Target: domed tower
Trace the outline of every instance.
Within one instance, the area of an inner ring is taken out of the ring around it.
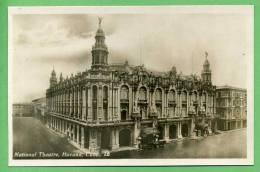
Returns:
[[[101,27],[102,18],[99,18],[99,26],[95,36],[95,43],[92,48],[92,64],[91,68],[94,69],[103,69],[107,67],[108,65],[108,49],[105,43],[105,36],[104,32]]]
[[[205,56],[206,58],[203,65],[203,69],[201,73],[201,77],[204,82],[211,82],[211,75],[210,64],[207,58],[208,57],[208,53],[206,52],[205,51]]]
[[[50,83],[50,87],[52,87],[57,84],[57,79],[55,70],[53,69],[52,73],[51,74]]]

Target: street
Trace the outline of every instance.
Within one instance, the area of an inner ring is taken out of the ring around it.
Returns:
[[[145,150],[126,151],[113,153],[110,158],[128,158],[126,159],[133,158],[246,158],[246,129],[241,129],[239,130],[229,131],[224,133],[203,138],[197,140],[187,139],[180,141],[176,141],[169,144],[166,144],[164,148],[161,148]],[[70,153],[81,153],[75,147],[68,143],[66,139],[59,136],[48,129],[38,120],[34,118],[28,117],[15,117],[13,123],[13,152],[35,153],[36,152],[55,153],[62,154],[63,152]]]
[[[34,118],[30,117],[15,117],[13,121],[13,153],[18,152],[28,153],[43,152],[47,154],[48,153],[56,153],[61,154],[65,152],[77,153],[78,151],[75,147],[68,143],[68,141],[64,138],[63,138],[52,132],[48,129],[38,120]]]
[[[118,152],[112,155],[114,159],[115,158],[174,158],[246,158],[246,129],[242,129],[236,130],[226,132],[221,134],[215,135],[200,139],[196,140],[188,139],[180,141],[173,142],[167,145],[163,148],[152,149],[150,150],[132,151]]]

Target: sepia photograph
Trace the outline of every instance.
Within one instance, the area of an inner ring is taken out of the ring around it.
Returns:
[[[51,7],[8,7],[8,87],[9,165],[14,166],[168,166],[191,165],[253,165],[253,112],[254,96],[253,81],[253,35],[254,21],[253,6],[191,6],[133,6],[117,7],[113,6]]]

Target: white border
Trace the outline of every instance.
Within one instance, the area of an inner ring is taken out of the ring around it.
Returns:
[[[232,5],[234,6],[226,5],[205,5],[195,6],[189,5],[191,6],[123,6],[119,7],[113,6],[96,6],[78,7],[80,6],[66,7],[9,7],[8,10],[8,117],[9,145],[9,166],[172,166],[195,165],[254,165],[254,131],[253,133],[254,125],[254,81],[254,63],[253,59],[254,55],[254,6],[250,5]],[[168,13],[224,13],[242,13],[240,12],[246,13],[252,16],[250,21],[252,28],[251,42],[249,46],[251,47],[250,58],[247,64],[248,73],[247,74],[247,149],[247,158],[243,159],[165,159],[92,159],[62,160],[13,160],[12,157],[13,152],[12,147],[13,140],[12,135],[13,134],[12,127],[12,78],[12,66],[13,62],[12,41],[12,31],[13,27],[12,22],[12,15],[17,14],[85,14],[113,14],[117,13],[134,14],[151,13],[155,14]]]

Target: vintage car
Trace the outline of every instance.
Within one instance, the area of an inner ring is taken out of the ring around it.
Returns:
[[[157,139],[159,138],[159,132],[157,128],[151,127],[146,127],[141,130],[140,141],[140,146],[138,146],[142,149],[150,149],[154,148],[163,147],[166,142],[162,140]]]
[[[209,135],[209,127],[207,123],[202,122],[200,123],[195,124],[195,129],[197,137],[198,136],[204,136],[205,137]]]

